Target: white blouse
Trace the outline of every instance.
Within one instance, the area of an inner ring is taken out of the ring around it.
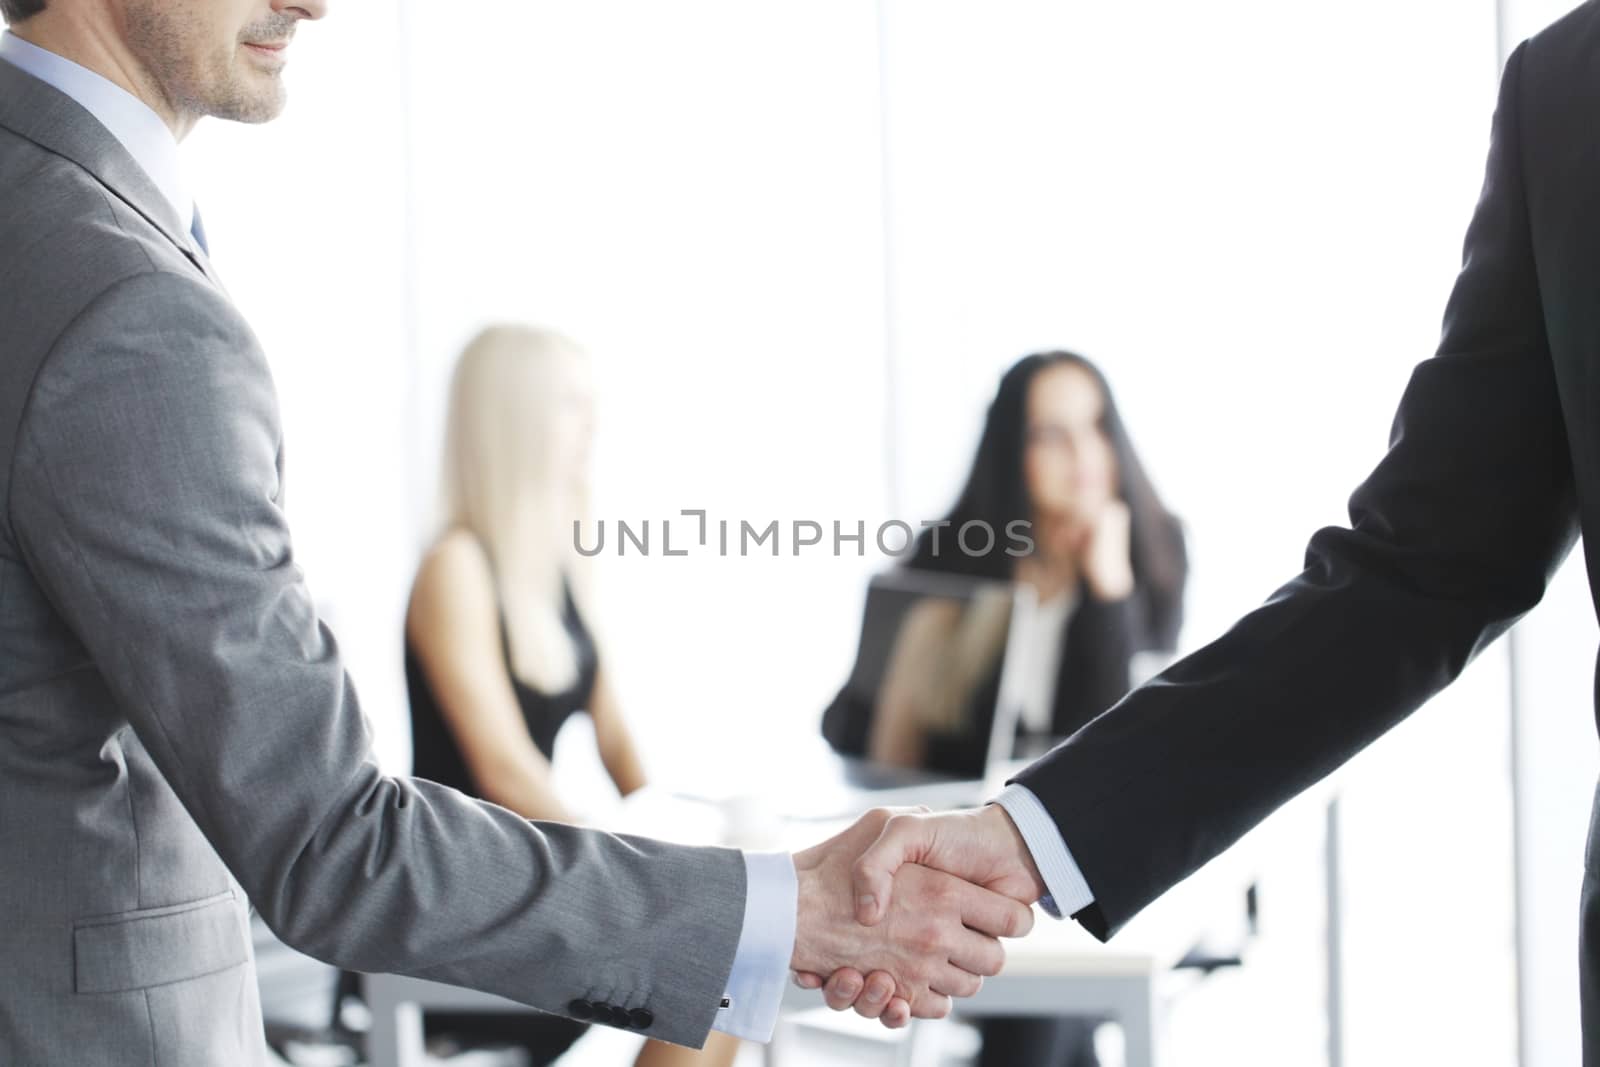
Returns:
[[[1077,590],[1069,590],[1038,604],[1032,615],[1026,636],[1026,676],[1023,688],[1020,720],[1024,728],[1034,733],[1051,733],[1053,725],[1055,688],[1065,641],[1066,626],[1078,604]]]

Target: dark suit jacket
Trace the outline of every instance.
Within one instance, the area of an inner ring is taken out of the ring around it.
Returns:
[[[1019,776],[1056,819],[1096,898],[1078,917],[1096,936],[1108,937],[1154,898],[1232,843],[1268,813],[1360,751],[1456,677],[1473,657],[1536,603],[1582,527],[1600,534],[1600,152],[1600,8],[1591,2],[1518,48],[1507,63],[1493,126],[1485,184],[1465,241],[1463,266],[1447,307],[1438,355],[1418,365],[1400,404],[1388,453],[1350,500],[1351,527],[1323,529],[1311,539],[1304,571],[1219,640],[1170,668]],[[1596,1044],[1594,982],[1600,953],[1585,949],[1585,1030]],[[1599,586],[1592,536],[1588,556],[1591,589]]]

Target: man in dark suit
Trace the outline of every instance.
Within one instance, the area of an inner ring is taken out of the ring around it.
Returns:
[[[1581,529],[1600,536],[1600,177],[1600,6],[1591,1],[1516,49],[1504,71],[1481,198],[1467,234],[1462,268],[1447,307],[1438,354],[1417,367],[1397,412],[1389,452],[1350,500],[1351,527],[1323,529],[1311,539],[1304,571],[1218,640],[1169,669],[1018,776],[997,804],[981,812],[895,818],[856,867],[859,915],[869,922],[888,899],[888,874],[904,860],[928,863],[1053,904],[1104,939],[1147,904],[1235,841],[1274,809],[1342,764],[1452,681],[1473,657],[1538,602]],[[1582,891],[1581,975],[1585,1065],[1600,1067],[1600,855],[1592,829]],[[1600,564],[1590,537],[1590,586],[1600,604]]]

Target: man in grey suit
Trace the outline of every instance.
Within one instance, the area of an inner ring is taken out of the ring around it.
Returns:
[[[0,1064],[252,1065],[265,1062],[245,911],[252,904],[288,945],[349,969],[404,973],[480,988],[546,1010],[698,1046],[711,1028],[765,1038],[790,968],[825,974],[847,964],[894,979],[869,1013],[940,1015],[1002,964],[997,935],[1020,935],[1032,921],[1024,905],[923,867],[898,875],[891,920],[869,930],[853,921],[849,866],[883,826],[884,813],[794,858],[681,847],[524,820],[431,783],[384,776],[374,763],[357,697],[295,565],[281,508],[282,445],[274,391],[258,344],[217,279],[177,165],[176,142],[204,115],[263,122],[282,108],[281,67],[297,24],[324,14],[323,0],[0,0],[12,31],[0,37],[0,948]]]

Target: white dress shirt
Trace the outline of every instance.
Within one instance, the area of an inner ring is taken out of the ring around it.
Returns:
[[[1049,814],[1034,793],[1019,784],[1011,784],[995,800],[1012,818],[1042,875],[1048,891],[1040,905],[1057,918],[1071,915],[1093,902],[1093,894]],[[1029,631],[1021,637],[1027,642],[1029,674],[1023,687],[1022,724],[1036,733],[1048,733],[1053,726],[1055,689],[1067,626],[1079,603],[1075,592],[1065,592],[1039,605],[1034,613]]]
[[[141,100],[99,74],[25,40],[8,31],[0,34],[0,58],[69,96],[93,115],[124,147],[176,211],[185,233],[192,229],[195,204],[182,178],[178,142],[165,122]]]
[[[1048,893],[1039,903],[1047,912],[1057,918],[1069,917],[1094,902],[1094,895],[1048,811],[1034,793],[1022,785],[1012,783],[993,801],[1005,810],[1017,827],[1043,879]]]
[[[1024,727],[1036,734],[1049,734],[1053,729],[1055,691],[1068,624],[1077,607],[1078,597],[1076,591],[1066,591],[1036,605],[1025,634],[1019,635],[1026,643],[1027,676],[1024,680],[1020,721]]]
[[[712,1028],[739,1038],[763,1042],[770,1041],[777,1022],[796,937],[798,892],[797,876],[791,854],[746,852],[747,888],[743,927],[726,991],[728,1006],[719,1010]]]
[[[748,883],[741,935],[725,995],[726,1006],[718,1010],[713,1028],[740,1038],[765,1042],[771,1039],[788,975],[796,933],[797,911],[797,875],[789,853],[745,853]],[[69,96],[96,118],[123,146],[172,205],[186,232],[194,228],[194,202],[183,180],[177,141],[164,121],[142,101],[100,75],[8,32],[0,34],[0,58]]]

